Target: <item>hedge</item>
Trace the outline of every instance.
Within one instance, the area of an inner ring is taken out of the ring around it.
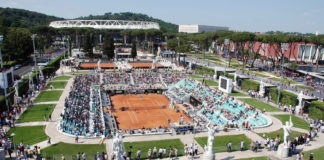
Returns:
[[[259,91],[260,83],[256,81],[248,79],[244,79],[241,86],[242,90],[247,91],[251,90],[255,91]]]
[[[298,105],[298,100],[297,102],[298,95],[292,93],[287,91],[281,90],[280,93],[279,101],[282,105],[290,105],[294,106]],[[270,88],[269,94],[271,97],[271,101],[274,101],[272,102],[277,103],[278,101],[278,89],[276,88]]]
[[[309,108],[309,117],[313,119],[320,119],[324,120],[324,102],[318,101],[312,101]]]
[[[195,69],[196,73],[199,74],[203,74],[201,75],[206,74],[207,74],[211,76],[212,76],[216,73],[215,72],[213,69],[204,67],[199,67]]]

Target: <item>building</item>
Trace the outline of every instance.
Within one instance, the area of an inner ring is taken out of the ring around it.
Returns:
[[[179,25],[179,32],[189,33],[193,33],[210,32],[215,32],[221,30],[229,30],[229,27],[214,26],[200,25]]]

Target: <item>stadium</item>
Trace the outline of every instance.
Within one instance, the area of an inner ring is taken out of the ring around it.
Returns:
[[[117,133],[123,133],[124,136],[162,134],[180,134],[186,132],[202,132],[207,131],[205,127],[209,122],[220,130],[237,128],[247,123],[251,127],[257,128],[269,126],[273,121],[254,108],[214,88],[212,88],[196,80],[190,78],[188,72],[173,70],[158,63],[148,62],[137,62],[136,64],[131,62],[115,63],[102,62],[94,63],[79,63],[79,69],[85,69],[90,73],[75,76],[73,84],[70,90],[69,96],[65,99],[64,110],[61,115],[61,121],[58,130],[64,134],[83,137],[99,137],[102,135],[113,135]],[[131,71],[126,66],[131,65]]]

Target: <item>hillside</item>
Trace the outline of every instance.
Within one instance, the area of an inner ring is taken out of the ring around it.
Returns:
[[[164,20],[157,19],[144,14],[127,12],[115,13],[114,13],[108,12],[110,13],[106,13],[103,15],[92,15],[84,17],[80,17],[76,19],[102,19],[121,20],[126,20],[145,21],[150,21],[159,23],[161,30],[167,32],[178,32],[178,25],[163,21]]]
[[[21,9],[7,8],[1,8],[0,6],[0,26],[7,27],[17,27],[26,28],[34,26],[44,25],[48,25],[51,21],[60,20],[64,18],[59,18],[54,16],[50,16],[45,14],[40,13],[26,10]]]
[[[63,20],[63,18],[61,18],[40,13],[21,9],[9,8],[1,8],[0,6],[0,28],[4,27],[4,28],[8,27],[27,28],[35,26],[43,25],[47,25],[52,21],[59,20]],[[178,30],[178,26],[174,24],[166,22],[162,20],[154,18],[144,14],[134,13],[129,12],[117,13],[110,13],[110,12],[103,15],[98,15],[94,16],[92,15],[83,17],[75,18],[78,19],[102,19],[125,20],[147,21],[151,21],[159,23],[161,30],[165,32],[177,32]]]

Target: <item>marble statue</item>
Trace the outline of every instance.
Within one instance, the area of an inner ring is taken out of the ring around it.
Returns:
[[[299,111],[303,109],[303,104],[302,106],[303,99],[303,95],[304,97],[302,90],[298,95],[298,102],[299,102],[297,107],[296,105],[296,113],[297,113],[301,112]]]
[[[293,127],[293,122],[292,124],[291,115],[290,118],[289,123],[287,120],[286,123],[283,127],[284,133],[284,144],[285,146],[289,146],[290,136],[290,135],[292,132],[291,128]]]
[[[215,158],[212,148],[213,148],[213,144],[214,140],[215,129],[213,127],[209,127],[210,123],[211,122],[209,122],[206,127],[208,130],[208,135],[207,146],[203,147],[205,148],[204,157],[203,159],[206,160],[214,160]]]
[[[262,97],[264,97],[265,91],[265,86],[263,81],[261,80],[260,86],[259,93],[261,96]]]
[[[97,69],[100,70],[102,68],[100,66],[101,60],[100,58],[99,61],[97,63]]]
[[[113,153],[116,160],[123,160],[123,156],[124,150],[123,144],[122,135],[117,133],[117,135],[113,138],[112,147]]]

